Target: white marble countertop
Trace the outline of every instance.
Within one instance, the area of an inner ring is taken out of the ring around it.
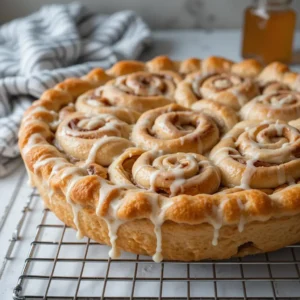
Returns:
[[[174,30],[170,31],[162,31],[154,32],[153,36],[154,40],[153,46],[142,56],[144,60],[149,59],[157,55],[163,54],[167,54],[175,59],[181,59],[192,56],[204,58],[210,55],[220,55],[235,60],[240,60],[240,35],[238,31],[215,31],[211,32],[197,31],[185,31]],[[0,275],[1,273],[1,265],[9,245],[9,241],[13,236],[17,224],[22,214],[21,212],[27,201],[32,189],[26,184],[27,178],[23,164],[21,163],[19,168],[5,178],[0,178],[0,189],[1,193],[0,210]],[[19,234],[19,239],[16,243],[10,259],[5,266],[0,283],[0,299],[11,299],[12,295],[12,290],[15,286],[24,264],[24,260],[29,250],[29,246],[34,237],[37,225],[40,220],[42,213],[42,205],[38,202],[34,202],[27,213],[21,230]],[[296,34],[295,48],[300,48],[300,33]],[[294,66],[295,70],[300,67]]]

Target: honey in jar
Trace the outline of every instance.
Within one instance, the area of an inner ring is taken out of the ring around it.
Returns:
[[[245,10],[243,39],[242,50],[242,56],[245,58],[254,58],[265,64],[275,61],[280,61],[286,63],[290,63],[292,57],[293,39],[296,20],[296,14],[290,7],[291,0],[259,0],[253,1],[253,5]]]

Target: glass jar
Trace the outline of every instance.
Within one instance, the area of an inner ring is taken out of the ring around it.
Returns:
[[[254,58],[265,64],[275,61],[279,61],[290,64],[292,56],[293,39],[296,21],[296,14],[290,7],[291,0],[257,0],[253,1],[253,5],[245,10],[242,50],[242,56],[245,58]]]

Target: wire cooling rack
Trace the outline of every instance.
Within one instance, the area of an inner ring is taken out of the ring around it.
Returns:
[[[18,300],[29,299],[129,299],[223,299],[300,299],[300,245],[294,245],[272,253],[222,261],[208,261],[187,263],[168,261],[158,264],[154,263],[149,257],[125,253],[118,259],[110,259],[107,254],[109,250],[107,246],[96,243],[90,239],[76,240],[74,230],[66,226],[55,217],[49,210],[45,209],[42,214],[35,237],[31,244],[23,269],[13,293],[13,298]],[[7,258],[9,258],[23,223],[26,214],[30,214],[30,207],[40,196],[33,190],[26,205],[7,253]]]

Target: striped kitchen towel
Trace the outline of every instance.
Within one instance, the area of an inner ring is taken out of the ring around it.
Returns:
[[[135,59],[140,55],[146,45],[150,43],[150,30],[140,17],[131,11],[122,11],[109,16],[89,12],[81,5],[77,3],[66,5],[51,5],[43,7],[36,13],[24,18],[13,21],[0,27],[0,176],[4,176],[14,169],[19,162],[19,151],[17,143],[18,128],[24,111],[34,99],[38,98],[44,90],[48,89],[65,78],[75,76],[82,76],[95,67],[107,68],[120,59]]]

